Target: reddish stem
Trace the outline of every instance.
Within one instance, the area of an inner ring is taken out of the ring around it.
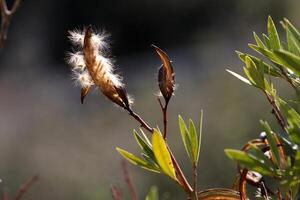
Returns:
[[[129,173],[128,166],[127,162],[124,160],[122,160],[122,164],[123,174],[124,178],[129,190],[131,196],[131,200],[137,200],[137,196],[136,191],[134,187],[134,185]]]

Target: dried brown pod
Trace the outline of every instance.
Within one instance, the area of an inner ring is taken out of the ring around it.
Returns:
[[[127,110],[130,110],[130,106],[132,102],[126,91],[123,83],[121,82],[122,78],[118,75],[114,73],[114,66],[110,59],[106,58],[103,54],[103,50],[105,49],[107,45],[105,41],[105,35],[99,34],[94,33],[91,26],[88,26],[85,31],[81,33],[77,31],[70,32],[70,38],[73,44],[78,46],[82,49],[78,52],[70,54],[69,63],[73,66],[72,70],[75,78],[82,88],[81,93],[81,102],[83,103],[84,99],[87,95],[93,85],[99,88],[103,94],[116,104]]]
[[[151,46],[154,47],[162,62],[162,65],[159,69],[158,74],[158,82],[160,90],[160,91],[166,102],[170,102],[169,101],[174,92],[175,84],[175,74],[170,60],[167,54],[162,50],[158,47],[154,45]]]

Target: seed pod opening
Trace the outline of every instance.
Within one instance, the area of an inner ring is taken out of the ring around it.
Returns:
[[[89,26],[82,32],[70,32],[70,38],[73,44],[79,47],[79,51],[71,54],[69,61],[73,68],[72,69],[75,79],[79,82],[82,88],[81,93],[81,102],[83,103],[84,99],[90,90],[91,86],[95,85],[102,93],[114,103],[120,106],[125,109],[129,109],[132,102],[126,91],[123,83],[121,82],[122,78],[118,75],[114,73],[114,66],[111,60],[103,55],[103,50],[108,46],[105,40],[105,35],[99,34],[94,33],[91,26]]]
[[[158,47],[154,45],[151,45],[154,47],[162,62],[162,64],[158,72],[158,83],[160,91],[166,102],[170,102],[169,101],[172,96],[174,92],[175,84],[175,74],[170,60],[167,54],[162,50]]]

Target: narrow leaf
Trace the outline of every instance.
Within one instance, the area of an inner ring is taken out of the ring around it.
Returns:
[[[268,166],[263,163],[254,157],[252,156],[250,156],[246,153],[242,151],[230,149],[225,149],[225,152],[227,156],[231,159],[236,161],[243,166],[250,170],[251,170],[255,171],[264,175],[271,176],[275,176],[275,174],[273,170]]]
[[[190,118],[189,120],[189,134],[190,132],[189,136],[191,143],[192,157],[193,155],[192,160],[192,162],[195,163],[197,162],[197,158],[195,157],[197,157],[198,149],[198,138],[195,125],[194,124],[192,120]]]
[[[271,128],[267,122],[261,120],[261,123],[265,130],[267,136],[267,140],[270,146],[270,149],[273,157],[275,161],[275,165],[276,163],[279,167],[280,165],[280,158],[276,142],[274,138],[272,133]]]
[[[184,121],[180,115],[178,116],[180,131],[181,135],[184,146],[188,155],[190,159],[192,159],[192,155],[193,155],[191,148],[191,142],[189,136],[189,132]]]
[[[296,74],[299,76],[300,76],[300,57],[296,56],[296,55],[284,50],[276,50],[275,49],[274,54],[276,57],[277,62],[284,67],[285,67],[291,70]]]
[[[141,136],[134,130],[134,132],[133,130],[134,136],[138,144],[145,154],[155,162],[155,158],[154,154],[152,150],[152,147],[145,142]]]
[[[155,186],[151,186],[149,193],[147,195],[145,200],[159,200],[158,188]]]
[[[249,85],[252,85],[250,81],[244,77],[228,69],[225,70],[230,73],[230,74],[234,76],[243,82]]]
[[[271,48],[274,50],[279,49],[281,48],[280,41],[277,30],[276,29],[275,25],[270,15],[268,18],[268,26],[267,24],[269,38],[270,40]]]
[[[200,153],[202,140],[202,136],[203,122],[203,110],[201,110],[200,115],[199,129],[198,142],[197,152],[196,159],[196,163],[198,163]]]
[[[264,44],[255,32],[253,32],[254,38],[258,46],[262,48],[265,48],[265,45]]]
[[[141,167],[150,171],[151,171],[155,172],[160,173],[158,170],[151,165],[147,163],[147,162],[131,153],[128,152],[122,149],[117,147],[118,148],[116,148],[119,153],[130,162],[135,165],[137,165]]]
[[[165,141],[162,136],[158,131],[157,129],[154,129],[154,131],[152,135],[152,139],[153,151],[157,161],[163,172],[170,177],[176,181],[178,181],[177,180],[174,168],[170,154],[166,145]]]

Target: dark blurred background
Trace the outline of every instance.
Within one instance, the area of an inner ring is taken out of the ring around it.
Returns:
[[[23,199],[76,199],[111,199],[109,186],[116,184],[124,188],[123,193],[127,196],[120,165],[121,158],[114,148],[118,146],[137,153],[138,149],[131,134],[132,129],[139,127],[127,114],[114,106],[96,90],[87,97],[84,105],[80,105],[80,89],[75,87],[71,79],[69,66],[65,62],[66,53],[72,49],[67,37],[68,31],[91,24],[96,28],[110,33],[111,55],[116,61],[117,71],[123,75],[129,91],[134,97],[136,101],[134,109],[154,126],[161,125],[161,114],[155,95],[157,91],[156,74],[160,61],[150,45],[156,44],[167,52],[173,61],[178,87],[175,97],[171,100],[169,126],[169,143],[186,173],[190,176],[190,165],[181,142],[177,122],[177,114],[197,120],[201,109],[204,109],[204,123],[203,142],[200,158],[199,181],[201,189],[216,187],[231,187],[236,171],[235,163],[225,157],[224,148],[240,148],[247,140],[257,137],[261,129],[259,122],[261,118],[274,122],[269,106],[263,96],[258,91],[243,84],[226,72],[226,67],[241,73],[241,64],[234,51],[239,50],[250,52],[246,43],[253,42],[252,31],[259,33],[266,32],[267,15],[272,15],[282,36],[284,36],[278,21],[285,17],[289,18],[296,27],[300,27],[299,1],[295,0],[225,0],[109,0],[105,1],[95,0],[78,1],[64,0],[59,1],[23,0],[19,10],[13,18],[5,46],[0,51],[0,168],[1,188],[8,188],[9,194],[14,194],[21,183],[34,174],[40,174],[40,179]],[[184,193],[166,177],[142,170],[135,166],[129,166],[138,191],[139,199],[143,199],[151,185],[159,186],[160,193],[173,199],[184,199]],[[289,95],[286,85],[278,82],[281,95]]]

